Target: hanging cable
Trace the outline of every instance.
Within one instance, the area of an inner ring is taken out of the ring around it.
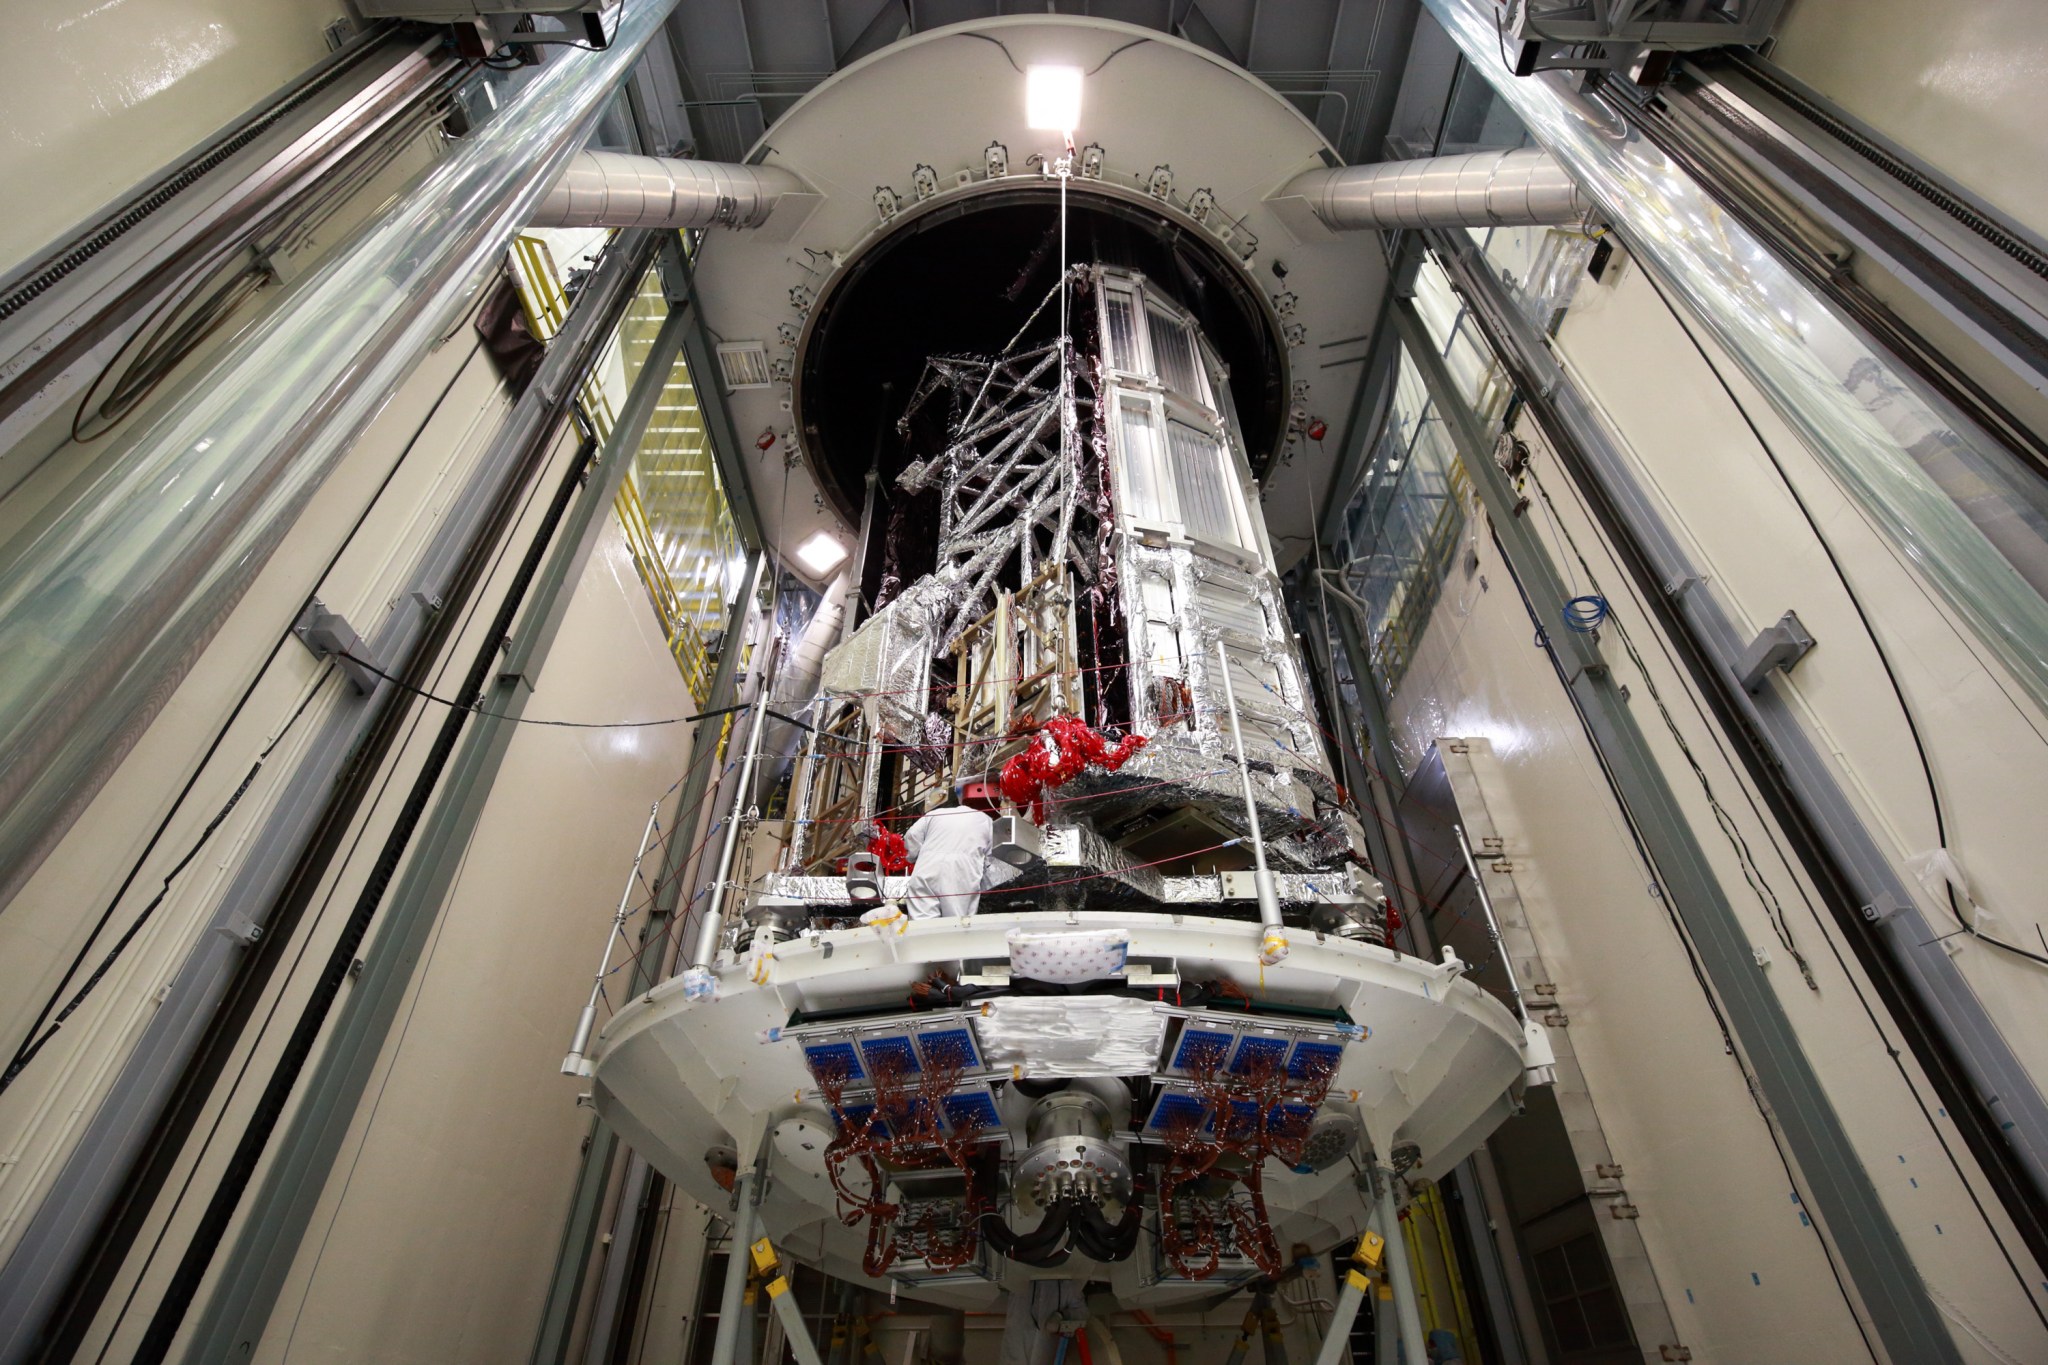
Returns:
[[[1598,580],[1549,493],[1532,461],[1525,470],[1548,514],[1596,595],[1574,599],[1564,607],[1566,624],[1579,633],[1588,633],[1600,623],[1612,620],[1615,633],[1703,793],[1716,822],[1735,855],[1745,881],[1757,899],[1785,951],[1790,954],[1810,991],[1819,989],[1810,965],[1795,940],[1779,897],[1757,863],[1744,834],[1719,799],[1709,777],[1677,723],[1623,622],[1612,617],[1606,597],[1598,594]],[[1586,603],[1598,603],[1597,620],[1592,612]],[[1574,624],[1580,620],[1592,620],[1591,625]]]
[[[1851,582],[1832,545],[1774,449],[1764,437],[1716,363],[1650,271],[1644,271],[1644,276],[1683,332],[1749,430],[1759,449],[1765,455],[1831,566],[1861,624],[1883,670],[1911,739],[1928,793],[1938,849],[1949,849],[1945,805],[1916,719],[1888,653],[1861,598]],[[2037,964],[2048,965],[2048,957],[1984,933],[1965,915],[1956,897],[1954,883],[1943,877],[1946,904],[1961,930],[1986,944]]]
[[[313,683],[285,723],[259,753],[237,787],[199,833],[184,855],[165,873],[160,887],[69,1000],[51,1018],[51,1012],[64,984],[45,1002],[0,1079],[0,1092],[4,1092],[90,996],[167,898],[173,882],[192,862],[252,786],[265,763],[325,685],[333,670],[329,668]]]

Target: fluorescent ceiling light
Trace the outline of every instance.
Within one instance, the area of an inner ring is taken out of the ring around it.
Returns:
[[[836,538],[820,530],[807,539],[795,552],[796,558],[815,575],[822,575],[836,568],[847,557],[847,549]]]
[[[1083,72],[1077,67],[1043,66],[1033,65],[1027,69],[1027,126],[1034,130],[1070,132],[1078,126],[1081,108]]]

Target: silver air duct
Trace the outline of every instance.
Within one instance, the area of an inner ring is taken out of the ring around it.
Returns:
[[[1300,197],[1327,228],[1339,231],[1437,227],[1453,228],[1577,223],[1584,219],[1593,205],[1559,163],[1542,149],[1527,148],[1315,170],[1296,177],[1276,197]]]
[[[535,226],[682,229],[721,225],[752,229],[766,222],[784,195],[804,191],[803,183],[792,173],[775,167],[741,165],[597,151],[578,152],[537,209],[531,221]]]

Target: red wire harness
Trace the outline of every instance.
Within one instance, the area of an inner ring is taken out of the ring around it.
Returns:
[[[945,1102],[957,1089],[964,1059],[927,1055],[923,1068],[911,1070],[900,1057],[870,1052],[867,1063],[874,1086],[871,1102],[846,1100],[848,1074],[844,1065],[822,1065],[812,1071],[839,1130],[825,1152],[827,1172],[838,1200],[840,1221],[849,1228],[865,1221],[869,1232],[862,1267],[871,1278],[881,1278],[906,1249],[923,1259],[931,1270],[942,1273],[964,1266],[979,1250],[979,1221],[988,1206],[974,1159],[981,1132],[971,1115],[954,1113],[949,1124]],[[907,1210],[887,1198],[891,1171],[947,1169],[960,1170],[966,1193],[956,1221],[935,1200]],[[847,1165],[857,1165],[866,1178],[865,1191],[847,1182]]]
[[[1187,1069],[1189,1087],[1202,1103],[1165,1130],[1168,1158],[1159,1187],[1162,1250],[1177,1271],[1190,1279],[1203,1280],[1217,1270],[1221,1255],[1220,1224],[1227,1217],[1235,1234],[1236,1247],[1267,1277],[1279,1274],[1286,1264],[1270,1223],[1263,1190],[1264,1165],[1271,1158],[1291,1167],[1300,1163],[1314,1114],[1329,1092],[1335,1062],[1319,1060],[1290,1067],[1281,1055],[1260,1055],[1226,1069],[1224,1048],[1200,1049]],[[1199,1194],[1187,1188],[1209,1176],[1243,1185],[1242,1197]]]

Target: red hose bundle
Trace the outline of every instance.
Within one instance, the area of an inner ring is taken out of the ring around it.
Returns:
[[[1112,742],[1076,716],[1055,716],[1044,723],[1025,750],[1009,759],[1001,769],[999,785],[1006,800],[1029,807],[1034,821],[1042,821],[1044,793],[1069,783],[1091,764],[1114,773],[1147,742],[1145,736],[1129,735]]]

